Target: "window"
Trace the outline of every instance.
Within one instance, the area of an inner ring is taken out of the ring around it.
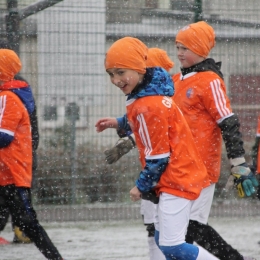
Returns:
[[[44,106],[44,114],[43,116],[45,121],[56,121],[58,118],[57,111],[57,107],[55,106]]]
[[[72,103],[68,103],[65,108],[65,117],[69,120],[78,120],[80,119],[79,115],[80,113],[80,109],[78,105],[74,102],[70,102]]]

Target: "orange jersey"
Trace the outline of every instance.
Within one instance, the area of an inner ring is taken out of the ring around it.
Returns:
[[[260,142],[258,146],[257,161],[257,173],[260,173]],[[258,137],[260,137],[260,116],[258,116],[257,132],[256,135]]]
[[[142,166],[145,167],[145,159],[159,159],[169,156],[169,162],[165,170],[162,174],[156,188],[157,193],[163,192],[188,199],[194,200],[198,197],[202,189],[210,184],[205,167],[196,148],[191,132],[180,110],[176,105],[171,97],[161,96],[146,96],[141,98],[128,100],[126,104],[128,122],[135,136]]]
[[[226,93],[226,88],[223,80],[215,73],[210,71],[204,72],[193,72],[182,77],[181,73],[174,75],[173,78],[175,89],[174,100],[178,107],[181,109],[195,139],[196,146],[207,169],[208,174],[212,183],[216,183],[218,181],[220,174],[221,160],[222,140],[221,131],[218,125],[221,121],[233,115],[229,100]]]
[[[18,187],[31,187],[32,173],[32,146],[31,129],[29,115],[24,105],[20,99],[17,95],[10,91],[0,91],[0,131],[14,136],[13,141],[6,147],[0,149],[0,186],[5,186],[11,184],[13,184]]]

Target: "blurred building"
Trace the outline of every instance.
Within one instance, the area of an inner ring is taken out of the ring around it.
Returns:
[[[51,129],[62,126],[69,119],[68,112],[73,104],[73,111],[78,111],[75,116],[77,129],[88,133],[85,138],[93,141],[96,137],[93,125],[97,118],[105,115],[104,111],[113,116],[118,116],[124,113],[124,100],[117,89],[112,87],[104,71],[103,65],[105,52],[116,39],[126,36],[138,37],[150,47],[159,47],[165,49],[176,64],[171,73],[179,72],[179,67],[175,47],[175,38],[177,31],[185,25],[194,21],[194,8],[195,0],[95,0],[65,0],[21,21],[20,28],[20,56],[24,65],[21,73],[31,84],[36,97],[39,109],[41,130]],[[259,86],[260,80],[260,60],[259,56],[260,26],[259,21],[260,13],[253,0],[244,1],[240,0],[221,0],[217,1],[202,0],[202,18],[212,25],[216,33],[217,44],[210,54],[217,61],[222,61],[222,68],[230,97],[234,108],[241,118],[243,132],[250,138],[255,129],[256,114],[259,110],[260,90]],[[6,38],[5,17],[7,13],[5,0],[0,2],[0,38]],[[18,1],[18,6],[20,10],[35,2],[31,0]]]

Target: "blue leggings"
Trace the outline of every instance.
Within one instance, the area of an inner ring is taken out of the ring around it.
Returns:
[[[160,246],[159,243],[159,231],[155,230],[155,239],[156,243],[165,256],[166,258],[166,260],[196,260],[199,252],[199,248],[191,244],[185,243],[179,245],[173,246]]]

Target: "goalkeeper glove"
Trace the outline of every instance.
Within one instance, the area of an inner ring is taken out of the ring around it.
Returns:
[[[231,163],[234,162],[235,164],[231,166],[231,175],[230,179],[233,179],[233,183],[236,187],[237,188],[239,197],[245,197],[245,195],[250,196],[254,194],[256,192],[255,187],[259,186],[258,185],[258,182],[255,176],[255,175],[250,169],[244,159],[245,158],[238,158],[236,159],[231,159]],[[236,165],[236,161],[237,162],[243,162],[240,164]]]
[[[106,157],[106,160],[108,164],[112,164],[119,160],[122,156],[128,153],[131,149],[135,148],[135,143],[134,139],[130,136],[129,135],[128,139],[119,139],[115,146],[114,147],[110,149],[105,151],[104,153]]]

